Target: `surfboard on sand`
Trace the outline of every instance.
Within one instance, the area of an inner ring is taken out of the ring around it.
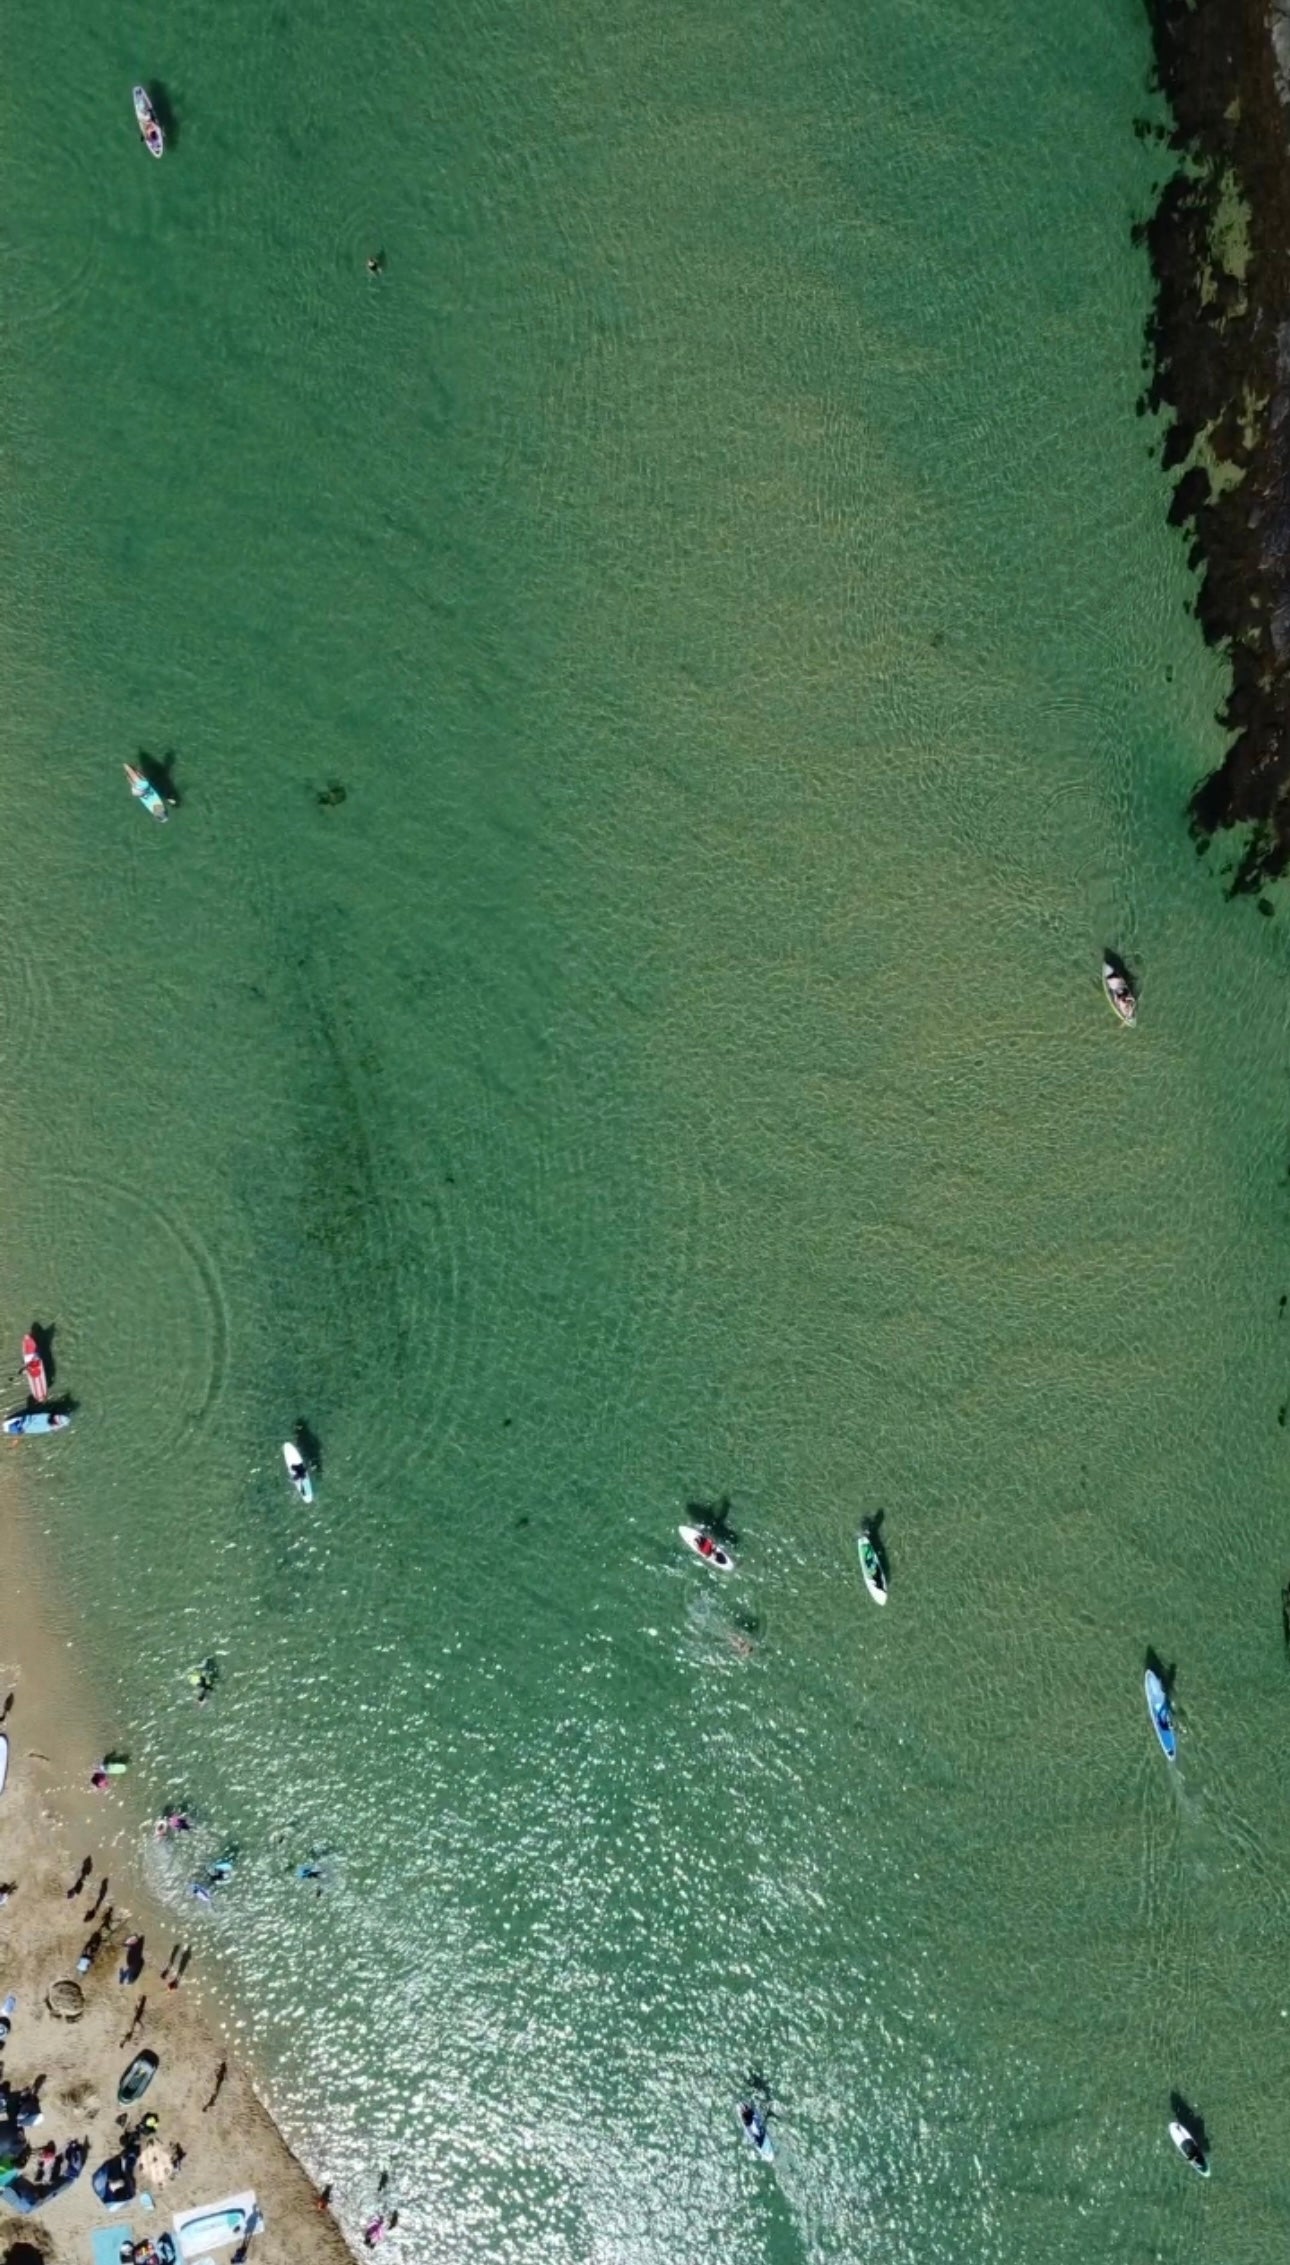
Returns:
[[[135,2056],[124,2072],[119,2082],[117,2096],[120,2102],[130,2104],[138,2100],[148,2088],[159,2065],[159,2057],[155,2051],[146,2050]]]

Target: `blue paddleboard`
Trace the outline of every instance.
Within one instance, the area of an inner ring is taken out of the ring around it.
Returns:
[[[1153,1726],[1164,1754],[1171,1762],[1176,1759],[1177,1741],[1168,1697],[1160,1677],[1152,1669],[1147,1669],[1144,1678],[1145,1695]]]

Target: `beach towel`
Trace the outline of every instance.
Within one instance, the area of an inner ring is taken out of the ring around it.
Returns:
[[[133,2244],[132,2229],[127,2225],[115,2224],[110,2227],[97,2229],[90,2235],[91,2265],[118,2265],[122,2244]]]

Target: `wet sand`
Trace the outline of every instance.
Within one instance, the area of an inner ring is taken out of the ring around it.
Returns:
[[[199,1939],[178,1989],[167,1988],[162,1974],[175,1932],[173,1917],[154,1910],[130,1877],[119,1798],[73,1793],[78,1728],[91,1711],[70,1686],[65,1640],[52,1631],[27,1583],[0,1605],[0,1666],[8,1699],[9,1776],[0,1799],[0,1882],[15,1884],[0,1913],[0,1995],[18,1999],[2,2061],[5,2081],[16,2087],[39,2083],[44,2120],[29,2133],[34,2148],[84,2139],[90,2156],[78,2181],[31,2216],[19,2216],[0,2201],[0,2257],[88,2264],[93,2229],[129,2225],[136,2240],[170,2229],[173,2214],[253,2187],[265,2221],[249,2252],[262,2265],[337,2265],[351,2253],[334,2218],[318,2208],[318,2190],[286,2145],[243,2071],[234,2064],[202,1991]],[[131,2118],[155,2111],[161,2149],[185,2151],[173,2175],[139,2180],[155,2199],[151,2212],[135,2201],[112,2213],[93,2194],[91,2172],[117,2150],[126,2113],[116,2100],[120,2077],[134,2055],[145,2048],[159,2056],[157,2073]],[[47,2002],[51,1985],[64,1978],[78,1981],[84,1994],[84,2015],[72,2023],[57,2017]],[[143,1936],[144,1969],[132,1985],[119,1982],[123,1944],[135,1932]],[[77,1975],[77,1959],[106,1918],[107,1932],[87,1974]],[[229,2246],[214,2253],[220,2265],[234,2254]]]
[[[1151,378],[1140,406],[1170,414],[1162,462],[1178,472],[1169,518],[1188,534],[1201,579],[1195,608],[1207,641],[1228,651],[1233,681],[1219,719],[1236,735],[1222,764],[1196,789],[1192,820],[1202,848],[1222,828],[1249,827],[1233,874],[1233,891],[1255,891],[1290,864],[1290,396],[1283,331],[1290,312],[1290,171],[1285,94],[1290,48],[1262,0],[1147,0],[1160,86],[1174,117],[1168,143],[1180,161],[1138,235],[1148,249],[1158,295],[1146,338]]]

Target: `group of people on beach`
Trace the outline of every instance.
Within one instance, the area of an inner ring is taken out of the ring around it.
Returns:
[[[233,1876],[238,1851],[231,1847],[206,1863],[189,1884],[189,1895],[208,1905]],[[390,2175],[383,2171],[376,2190],[379,2206],[361,2228],[364,2247],[373,2251],[398,2229],[399,2210],[385,2206]],[[329,1884],[331,1849],[313,1845],[291,1868],[292,1877],[322,1895]],[[187,1807],[171,1806],[154,1819],[153,1836],[159,1843],[175,1843],[194,1831],[194,1819]],[[123,1984],[136,1982],[143,1970],[144,1937],[132,1933],[124,1942],[118,1980]],[[111,1932],[113,1913],[110,1905],[77,1961],[78,1974],[87,1974]],[[218,1664],[210,1659],[187,1675],[198,1704],[206,1703],[218,1682]],[[110,1754],[91,1771],[91,1784],[100,1792],[128,1768],[128,1755]],[[170,1990],[176,1989],[192,1954],[189,1945],[175,1945],[160,1978]],[[221,2062],[206,2110],[215,2105],[227,2074],[227,2063]],[[79,1893],[93,1867],[88,1857],[68,1892],[69,1898]],[[141,2000],[121,2045],[129,2043],[136,2032],[145,2000]],[[246,2256],[253,2227],[247,2226],[233,2263]],[[327,2187],[317,2196],[320,2211],[330,2208],[331,2188]],[[94,1910],[100,1906],[108,1884],[104,1878]],[[155,2249],[146,2265],[163,2265]],[[287,1837],[285,1832],[273,1836],[279,1842]]]

